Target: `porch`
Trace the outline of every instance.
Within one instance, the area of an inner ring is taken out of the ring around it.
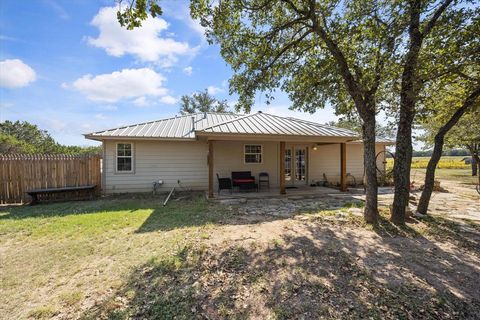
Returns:
[[[231,196],[227,189],[219,193],[220,180],[229,180],[234,188],[234,197],[251,198],[272,197],[280,195],[292,196],[301,194],[306,195],[316,196],[326,193],[338,193],[347,191],[347,139],[321,139],[302,141],[288,140],[284,141],[266,140],[226,140],[214,139],[210,137],[208,141],[208,194],[210,198]],[[237,172],[246,173],[251,173],[252,189],[259,189],[258,192],[238,192],[245,188],[239,188],[235,176]],[[361,155],[360,148],[352,145],[349,150],[353,150],[351,160],[353,170],[362,167],[363,157],[357,158]],[[260,175],[267,174],[269,181],[268,186],[258,185]],[[339,190],[321,187],[326,181],[333,185],[338,186]],[[356,175],[361,177],[363,169]]]
[[[351,196],[351,195],[341,191],[341,190],[334,188],[318,186],[314,187],[306,186],[301,187],[289,188],[285,188],[285,193],[281,193],[280,188],[261,189],[257,191],[247,191],[243,192],[235,191],[231,193],[227,190],[222,190],[219,194],[218,191],[214,192],[214,198],[219,200],[236,199],[291,199],[314,198],[318,198],[324,196],[338,196],[342,197],[342,195]]]

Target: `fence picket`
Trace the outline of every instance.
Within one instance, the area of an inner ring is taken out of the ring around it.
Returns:
[[[0,204],[11,203],[19,203],[29,201],[25,192],[32,189],[45,188],[65,187],[87,185],[97,185],[97,194],[100,194],[101,188],[100,157],[96,155],[82,156],[60,155],[35,155],[13,154],[0,154]]]

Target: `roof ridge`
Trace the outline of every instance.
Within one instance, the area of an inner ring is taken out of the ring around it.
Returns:
[[[166,121],[178,118],[185,117],[190,117],[203,114],[205,113],[212,114],[230,115],[239,116],[239,117],[243,115],[240,114],[224,112],[194,112],[196,113],[182,114],[173,116],[166,118],[159,119],[155,120],[132,124],[126,125],[121,126],[104,130],[97,131],[84,134],[82,135],[93,135],[107,131],[111,131],[116,130],[128,128],[128,127],[139,126],[153,123]]]
[[[203,128],[202,130],[194,130],[197,131],[204,131],[208,129],[209,129],[222,125],[235,121],[250,117],[251,116],[259,114],[258,111],[257,113],[253,113],[244,115],[240,115],[236,118],[227,120],[226,121],[215,124],[208,127]],[[235,115],[237,115],[236,113]]]
[[[338,126],[333,126],[325,124],[323,124],[307,120],[292,117],[288,117],[288,119],[290,119],[303,122],[314,124],[323,127],[332,128],[338,130],[351,132],[355,133],[357,133],[352,130],[344,128],[336,127]]]

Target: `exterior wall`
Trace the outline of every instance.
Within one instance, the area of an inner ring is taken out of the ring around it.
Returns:
[[[329,182],[338,183],[340,182],[340,144],[330,144],[328,145],[321,145],[317,146],[317,150],[310,149],[309,162],[309,182],[316,181],[324,181],[323,174],[324,172]],[[363,161],[363,144],[353,143],[346,146],[347,164],[347,172],[354,176],[358,184],[362,182],[364,170]],[[377,165],[379,168],[383,168],[383,157],[379,157],[377,161]],[[376,149],[377,154],[384,149],[384,145],[377,144]]]
[[[279,178],[278,174],[279,168],[279,142],[251,141],[253,142],[231,141],[213,141],[214,155],[214,187],[217,191],[218,185],[216,174],[218,173],[220,177],[231,177],[231,171],[251,171],[258,181],[258,176],[260,172],[267,172],[270,177],[270,187],[279,187]],[[262,164],[248,164],[244,163],[244,144],[261,144],[263,147]]]
[[[160,190],[165,192],[176,186],[178,179],[184,187],[196,190],[208,190],[208,144],[204,141],[129,141],[125,140],[117,141],[106,140],[102,143],[104,147],[103,178],[104,192],[108,194],[130,192],[152,192],[152,182],[163,179],[164,183]],[[263,162],[259,164],[244,164],[244,141],[214,141],[214,190],[218,187],[216,175],[218,173],[220,177],[230,177],[232,171],[250,171],[257,179],[260,172],[269,172],[271,187],[279,187],[279,142],[267,141],[250,141],[246,144],[261,144],[263,148]],[[323,181],[324,172],[330,182],[339,183],[340,179],[340,144],[319,145],[315,151],[312,144],[304,144],[308,149],[308,165],[307,172],[309,184],[315,181]],[[116,161],[116,145],[120,142],[132,143],[134,148],[134,171],[130,173],[117,173],[115,169]],[[358,183],[362,181],[363,175],[363,144],[347,144],[347,173],[354,175]],[[378,144],[376,153],[385,149],[384,145]],[[378,162],[379,167],[383,167],[383,157]]]
[[[205,142],[193,141],[124,141],[112,141],[108,140],[104,141],[105,155],[105,191],[107,194],[129,192],[151,192],[153,181],[163,180],[164,184],[159,191],[169,191],[173,186],[177,186],[178,179],[184,187],[199,190],[206,190],[208,187],[208,166],[207,161],[208,147]],[[116,143],[123,142],[132,143],[134,148],[134,173],[116,173],[115,169],[116,159]]]

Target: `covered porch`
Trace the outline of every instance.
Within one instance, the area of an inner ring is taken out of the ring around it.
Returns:
[[[240,140],[224,139],[217,137],[208,137],[208,198],[221,197],[253,198],[301,195],[307,195],[318,196],[325,193],[338,193],[347,191],[347,139],[333,138],[329,140],[320,138],[300,140],[286,139],[282,141],[266,139],[244,139]],[[245,191],[236,186],[234,173],[239,172],[250,172],[254,183],[253,190]],[[221,190],[219,179],[230,179],[233,189]],[[263,173],[268,175],[268,184],[260,183],[260,177]],[[337,189],[323,187],[325,180],[332,185],[337,185]]]

